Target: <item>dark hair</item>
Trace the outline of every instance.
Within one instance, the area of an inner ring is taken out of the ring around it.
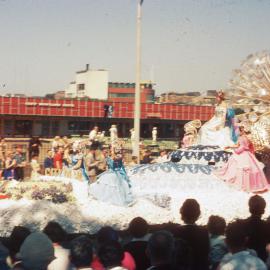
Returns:
[[[200,215],[201,214],[200,207],[199,203],[194,199],[186,199],[180,209],[180,213],[183,221],[186,223],[190,223],[192,224],[196,222]]]
[[[91,265],[93,258],[93,246],[91,241],[89,237],[85,236],[81,236],[77,238],[76,238],[71,241],[70,252],[70,259],[72,263],[73,264],[77,267],[88,267]]]
[[[244,126],[240,126],[239,129],[239,131],[244,131],[245,133],[245,127]]]
[[[226,241],[228,245],[229,248],[241,248],[245,246],[246,239],[247,235],[247,232],[246,227],[244,221],[238,220],[231,223],[227,226],[225,234],[226,236]]]
[[[121,266],[121,263],[124,257],[124,252],[119,242],[115,241],[111,241],[101,246],[98,252],[98,256],[104,266],[104,267],[108,267]]]
[[[214,235],[224,235],[225,230],[226,226],[226,222],[225,219],[219,216],[213,215],[211,215],[208,220],[207,228],[208,228],[209,233],[213,234]]]
[[[99,244],[103,244],[107,242],[114,241],[118,241],[119,236],[118,235],[117,231],[115,231],[112,227],[108,226],[105,226],[100,229],[97,234],[97,241]]]
[[[18,252],[19,252],[20,248],[24,241],[31,233],[29,229],[25,227],[21,226],[15,226],[13,229],[9,238],[8,246],[10,254],[10,255],[13,259]]]
[[[63,229],[59,223],[51,221],[46,226],[43,231],[50,239],[53,243],[60,243],[66,240],[67,234],[65,230]]]
[[[129,227],[128,229],[131,235],[136,238],[140,238],[146,235],[148,231],[148,224],[146,220],[140,217],[136,217],[129,223]]]
[[[255,196],[250,197],[248,204],[249,204],[249,210],[252,215],[255,215],[260,216],[264,213],[266,205],[265,199],[258,195],[253,195]]]
[[[148,242],[147,251],[150,257],[150,260],[153,261],[157,260],[165,262],[169,262],[173,259],[173,255],[175,247],[175,244],[174,239],[171,233],[167,231],[163,230],[162,231],[158,231],[153,234],[150,238]]]

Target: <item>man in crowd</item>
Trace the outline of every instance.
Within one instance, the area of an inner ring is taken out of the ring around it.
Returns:
[[[267,258],[266,245],[270,243],[269,235],[270,235],[268,228],[269,225],[262,218],[263,213],[264,215],[266,204],[266,202],[263,197],[257,195],[253,195],[249,200],[249,210],[251,214],[251,216],[244,220],[247,231],[248,236],[247,247],[256,251],[259,258],[260,257],[264,262]]]
[[[106,171],[107,168],[107,164],[106,159],[108,156],[108,149],[104,148],[103,148],[100,155],[99,156],[99,160],[98,158],[99,162],[98,167],[97,174],[99,174],[105,171]]]
[[[87,154],[85,159],[86,169],[87,169],[89,178],[91,182],[94,182],[96,178],[97,174],[99,161],[96,158],[96,148],[94,146],[90,146],[90,148],[88,154]]]
[[[39,137],[35,137],[31,136],[29,143],[29,161],[31,161],[33,155],[34,156],[39,156],[40,149],[39,151],[39,149],[42,145],[41,141],[40,141]]]
[[[21,147],[17,147],[14,155],[13,158],[14,159],[16,163],[15,168],[15,179],[19,181],[23,180],[24,178],[24,168],[26,164],[24,154],[23,156],[23,151]]]
[[[257,257],[255,250],[249,250],[246,248],[248,232],[247,232],[245,223],[239,220],[234,222],[233,222],[227,226],[226,233],[225,232],[226,238],[226,242],[228,246],[230,253],[224,256],[218,268],[220,270],[228,270],[226,269],[236,270],[240,269],[244,270],[248,270],[252,269],[257,270],[266,270],[267,268],[263,261]]]
[[[47,270],[48,265],[55,259],[54,254],[54,250],[52,242],[49,239],[44,233],[37,232],[31,234],[26,238],[21,247],[18,256],[21,260],[21,263],[14,267],[13,270]]]
[[[172,270],[173,268],[173,257],[175,248],[174,241],[172,234],[166,231],[158,231],[153,234],[150,238],[148,242],[147,251],[146,251],[150,259],[151,265],[151,267],[147,269],[156,270]]]
[[[208,260],[208,256],[210,248],[209,237],[207,229],[206,229],[201,226],[195,224],[201,214],[200,207],[199,203],[194,199],[187,199],[183,204],[180,209],[181,217],[185,224],[184,226],[180,226],[175,232],[175,237],[184,240],[191,249],[192,251],[192,265],[191,270],[208,270],[209,265]]]
[[[93,258],[93,247],[91,241],[88,237],[84,236],[80,236],[80,237],[74,239],[71,243],[70,256],[70,260],[72,264],[75,268],[75,270],[81,269],[88,270],[92,270],[92,268],[90,268]]]

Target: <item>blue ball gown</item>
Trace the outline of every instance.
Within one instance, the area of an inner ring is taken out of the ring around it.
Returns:
[[[110,158],[107,158],[106,161],[108,165],[108,170],[103,173],[99,175],[97,181],[91,184],[89,188],[89,192],[91,196],[98,200],[115,205],[120,206],[128,206],[132,204],[134,200],[131,190],[131,184],[123,164],[122,159],[118,159],[114,160]]]

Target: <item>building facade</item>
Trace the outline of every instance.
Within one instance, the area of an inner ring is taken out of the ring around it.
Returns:
[[[65,97],[68,98],[82,98],[87,97],[93,99],[101,99],[106,100],[108,97],[108,71],[104,70],[91,70],[89,69],[89,65],[86,65],[86,69],[82,71],[77,71],[75,81],[71,82],[65,92]]]
[[[133,102],[134,104],[135,98],[135,83],[125,83],[111,82],[109,83],[108,94],[108,100],[114,102]],[[151,81],[147,82],[141,82],[141,103],[153,103],[155,100],[155,90],[153,89],[153,85]]]
[[[73,135],[88,134],[90,129],[96,125],[102,130],[108,131],[111,124],[117,124],[120,137],[127,137],[130,135],[129,130],[133,127],[134,107],[134,103],[130,102],[122,102],[100,101],[86,100],[64,99],[55,100],[43,98],[37,98],[27,97],[23,98],[17,97],[0,97],[0,135],[5,137],[28,136],[32,135],[44,137],[51,137],[57,135]],[[203,121],[210,119],[214,111],[214,107],[210,106],[188,106],[173,104],[159,104],[143,103],[141,106],[141,137],[150,139],[153,126],[158,127],[158,133],[160,138],[173,138],[181,136],[183,129],[183,125],[188,121],[196,119]],[[107,106],[113,106],[113,113],[111,118],[106,117],[104,109]]]

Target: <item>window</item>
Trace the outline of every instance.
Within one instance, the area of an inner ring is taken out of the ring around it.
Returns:
[[[130,97],[134,98],[135,94],[133,93],[111,93],[110,92],[109,97],[114,98],[126,98]]]
[[[154,95],[152,94],[147,94],[146,99],[147,102],[154,102]]]
[[[15,130],[14,130],[16,135],[28,135],[32,134],[32,121],[28,120],[16,120],[15,123]]]
[[[68,130],[71,131],[76,132],[85,131],[89,131],[90,129],[90,125],[91,123],[87,121],[70,121],[72,122],[68,122]]]
[[[85,84],[78,84],[77,88],[78,86],[78,90],[85,90]]]

